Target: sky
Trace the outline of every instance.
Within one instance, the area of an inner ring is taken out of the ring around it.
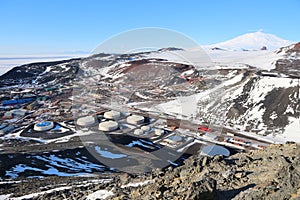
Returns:
[[[17,54],[75,53],[82,52],[91,52],[104,41],[119,33],[133,29],[147,27],[158,27],[174,30],[184,34],[200,44],[212,44],[227,40],[246,33],[261,30],[267,33],[271,33],[288,40],[300,41],[299,28],[300,23],[299,18],[300,0],[193,0],[181,1],[173,0],[154,0],[148,1],[134,0],[32,0],[0,0],[0,55]]]

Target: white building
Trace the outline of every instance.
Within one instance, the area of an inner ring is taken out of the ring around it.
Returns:
[[[134,132],[135,135],[141,135],[145,132],[141,129],[135,129]]]

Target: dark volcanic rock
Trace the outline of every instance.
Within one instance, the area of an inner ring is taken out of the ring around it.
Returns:
[[[42,179],[31,179],[17,183],[9,183],[1,185],[1,194],[9,194],[14,193],[14,197],[37,192],[48,191],[37,196],[33,199],[86,199],[87,195],[99,190],[104,190],[113,192],[113,194],[106,199],[178,199],[196,199],[234,199],[238,200],[251,199],[300,199],[300,146],[294,143],[284,145],[271,145],[268,149],[236,154],[226,159],[220,156],[210,157],[196,155],[189,158],[184,162],[184,165],[176,168],[158,169],[150,173],[138,175],[116,174],[111,174],[112,179],[107,182],[98,182],[89,179],[99,179],[99,177],[92,178],[76,177],[50,177]],[[61,187],[62,184],[64,186],[61,190],[48,192],[52,189]]]
[[[299,69],[300,65],[299,52],[300,54],[300,42],[299,42],[295,44],[287,47],[280,48],[276,53],[280,54],[284,54],[284,57],[276,61],[276,66],[275,70],[279,72],[284,73],[291,76],[291,77],[298,78],[300,77]]]
[[[31,84],[35,82],[41,84],[56,80],[56,83],[63,83],[67,81],[72,80],[75,76],[79,68],[79,64],[81,59],[71,59],[67,60],[48,62],[44,62],[27,64],[15,67],[6,73],[0,76],[0,85],[5,86],[3,85],[9,86],[19,84]],[[49,67],[49,71],[46,71],[47,67]]]

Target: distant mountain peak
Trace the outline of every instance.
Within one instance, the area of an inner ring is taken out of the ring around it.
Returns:
[[[256,31],[258,32],[247,33],[236,37],[227,41],[211,45],[206,46],[212,48],[219,48],[223,49],[236,51],[243,50],[262,50],[260,49],[267,50],[273,50],[278,49],[282,47],[288,46],[294,43],[296,43],[295,42],[283,39],[275,35],[267,33],[265,33],[261,31]]]

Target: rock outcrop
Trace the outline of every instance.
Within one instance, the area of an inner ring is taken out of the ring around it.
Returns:
[[[283,145],[271,145],[268,149],[254,151],[247,153],[239,153],[227,158],[220,156],[209,157],[200,155],[192,156],[185,161],[184,165],[175,168],[171,167],[164,169],[157,169],[147,174],[136,175],[124,174],[115,174],[107,175],[109,178],[103,176],[90,178],[86,177],[48,177],[44,179],[31,179],[20,182],[8,183],[8,185],[2,185],[1,194],[15,194],[9,198],[35,193],[31,199],[86,199],[89,195],[93,194],[94,199],[105,197],[94,195],[106,193],[105,198],[117,200],[124,199],[196,199],[233,199],[237,200],[254,199],[300,199],[300,145],[293,143]]]
[[[255,151],[248,153],[237,154],[227,158],[220,156],[211,157],[199,156],[194,156],[186,160],[184,165],[180,167],[154,171],[150,174],[135,178],[129,178],[128,182],[142,182],[149,179],[152,182],[145,185],[137,187],[126,187],[121,190],[117,189],[114,190],[115,196],[111,199],[234,199],[238,200],[251,199],[281,199],[300,198],[300,150],[299,145],[293,144],[288,144],[284,145],[272,145],[267,150]]]

